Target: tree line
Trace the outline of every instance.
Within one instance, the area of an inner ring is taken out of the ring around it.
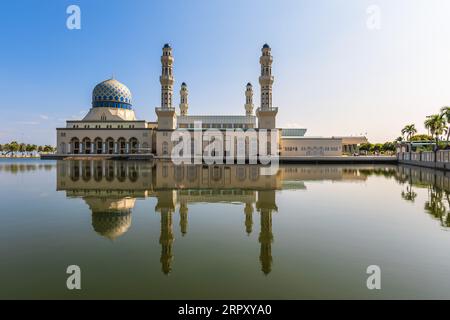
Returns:
[[[433,141],[436,146],[435,150],[442,149],[447,149],[449,145],[450,129],[450,106],[445,106],[440,109],[439,113],[427,116],[424,122],[424,127],[428,130],[428,134],[423,134],[417,135],[417,130],[415,124],[409,124],[404,127],[401,131],[401,136],[396,141]]]
[[[44,146],[34,144],[30,144],[20,143],[16,141],[12,141],[12,142],[4,144],[0,144],[0,154],[4,156],[21,154],[19,155],[26,156],[26,155],[30,156],[35,153],[51,153],[56,151],[56,148],[50,145],[42,145]]]
[[[396,150],[396,146],[395,142],[375,143],[375,144],[368,142],[367,143],[363,143],[359,146],[359,150],[368,153],[385,153],[389,154],[390,153],[394,153]]]

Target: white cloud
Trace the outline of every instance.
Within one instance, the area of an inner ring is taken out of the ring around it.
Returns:
[[[27,125],[37,125],[40,123],[36,121],[19,121],[15,123],[18,123],[16,124]]]
[[[48,120],[49,118],[49,116],[41,114],[39,117],[44,120]]]

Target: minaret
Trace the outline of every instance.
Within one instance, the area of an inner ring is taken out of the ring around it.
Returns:
[[[245,106],[246,114],[247,116],[251,116],[253,113],[253,107],[254,109],[253,100],[253,91],[252,84],[249,82],[246,87],[245,95],[246,97],[246,102]]]
[[[274,77],[272,75],[272,66],[273,58],[271,54],[271,49],[268,44],[264,44],[262,50],[262,54],[260,58],[261,72],[261,76],[259,77],[259,81],[261,88],[261,104],[256,113],[258,118],[258,127],[264,129],[276,129],[276,116],[278,109],[272,107],[272,86],[274,81]]]
[[[161,62],[162,70],[160,78],[161,88],[161,106],[154,109],[157,115],[158,129],[156,133],[156,154],[159,156],[168,157],[171,153],[172,142],[170,139],[171,135],[166,133],[167,131],[176,129],[176,114],[175,109],[172,105],[173,95],[173,86],[174,82],[173,69],[173,64],[174,60],[172,50],[169,44],[165,44],[162,50]],[[168,146],[170,147],[163,147]]]
[[[183,82],[181,86],[180,93],[180,113],[182,116],[186,116],[188,111],[188,91],[187,86],[185,82]]]
[[[173,64],[174,60],[172,52],[172,49],[169,44],[165,44],[163,48],[163,53],[161,57],[162,71],[160,78],[161,88],[161,109],[172,109],[173,87],[174,82],[173,71]]]

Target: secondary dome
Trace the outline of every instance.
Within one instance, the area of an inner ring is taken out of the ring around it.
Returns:
[[[118,81],[114,79],[110,79],[102,82],[95,86],[92,96],[92,107],[103,107],[114,108],[131,109],[132,104],[132,96],[131,92],[128,87]]]

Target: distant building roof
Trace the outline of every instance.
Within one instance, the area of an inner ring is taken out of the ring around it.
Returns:
[[[306,128],[285,128],[283,129],[282,130],[282,137],[303,137],[305,134],[307,130]]]
[[[249,124],[256,125],[256,116],[227,115],[189,115],[187,116],[178,116],[176,121],[180,124],[194,124],[194,122],[200,121],[205,124]]]

